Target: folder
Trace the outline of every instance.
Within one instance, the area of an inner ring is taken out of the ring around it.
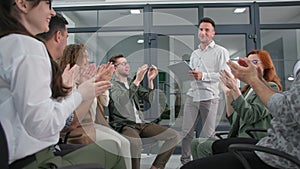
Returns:
[[[194,78],[189,75],[189,71],[193,70],[192,69],[186,61],[183,61],[176,63],[168,66],[169,70],[171,70],[174,74],[178,80],[184,82],[182,81],[194,80]]]

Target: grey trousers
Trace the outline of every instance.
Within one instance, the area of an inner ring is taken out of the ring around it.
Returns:
[[[183,136],[182,145],[182,153],[181,160],[182,164],[184,164],[190,161],[191,155],[191,143],[194,136],[194,131],[198,121],[200,115],[202,122],[202,129],[200,135],[200,137],[207,138],[214,137],[215,132],[218,109],[219,99],[215,99],[196,102],[194,102],[192,97],[188,96],[186,99],[184,106],[183,118],[182,131]]]
[[[142,146],[144,142],[150,143],[150,142],[154,143],[158,141],[164,141],[152,165],[160,169],[163,169],[168,161],[170,157],[175,149],[177,144],[178,144],[180,137],[178,133],[173,129],[153,123],[143,123],[141,124],[136,124],[135,128],[130,127],[126,126],[123,129],[121,134],[122,134],[130,141],[130,145],[132,160],[132,168],[135,169],[140,169],[140,159],[142,150]]]

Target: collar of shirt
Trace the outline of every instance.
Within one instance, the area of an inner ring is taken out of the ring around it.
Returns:
[[[207,46],[206,47],[204,50],[206,50],[208,47],[213,48],[215,45],[215,41],[211,40],[213,41]],[[201,51],[200,45],[199,43],[198,47]]]

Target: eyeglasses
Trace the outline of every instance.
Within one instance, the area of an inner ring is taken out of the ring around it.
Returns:
[[[49,8],[51,11],[52,7],[52,0],[39,0],[42,1],[48,1],[45,3],[49,4]],[[13,5],[16,5],[16,2],[14,2]],[[29,1],[33,1],[31,0],[26,0]]]
[[[116,66],[120,65],[124,66],[129,65],[129,62],[122,62],[114,65]]]
[[[252,63],[256,65],[258,64],[259,60],[255,59],[256,60],[252,60]]]

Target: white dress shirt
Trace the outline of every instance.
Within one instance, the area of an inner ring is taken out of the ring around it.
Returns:
[[[43,43],[31,37],[17,34],[11,34],[0,39],[0,115],[0,120],[4,128],[8,143],[9,155],[9,164],[16,160],[35,153],[51,145],[56,144],[59,138],[59,132],[64,126],[67,118],[81,102],[82,98],[80,93],[74,92],[66,98],[59,101],[53,100],[51,97],[52,94],[50,86],[52,73],[50,60],[46,49]]]
[[[209,100],[219,98],[220,87],[219,84],[219,74],[220,70],[226,70],[229,72],[231,72],[227,64],[226,63],[229,59],[229,52],[225,48],[221,46],[216,44],[213,40],[206,48],[207,49],[202,50],[199,48],[194,51],[193,52],[190,59],[190,67],[194,69],[194,68],[198,71],[202,72],[203,74],[202,80],[195,80],[191,82],[191,87],[187,94],[192,97],[193,97],[193,101],[198,101]]]

